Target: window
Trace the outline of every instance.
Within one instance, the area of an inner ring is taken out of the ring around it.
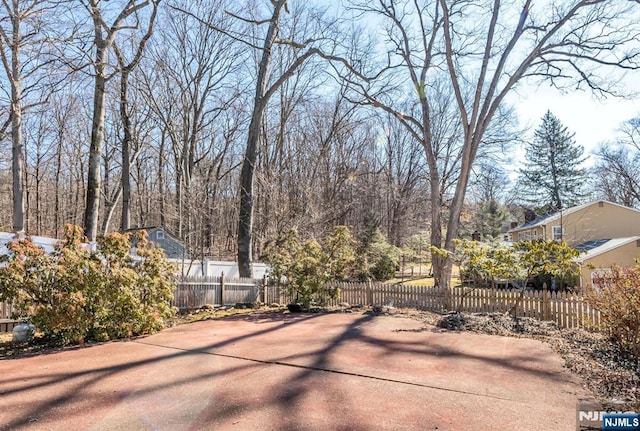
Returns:
[[[596,293],[601,294],[602,292],[602,287],[606,287],[608,280],[611,276],[611,268],[597,268],[592,271],[590,276],[591,284],[595,288]],[[604,285],[599,284],[604,282]]]
[[[519,240],[522,241],[530,241],[531,239],[531,231],[525,231],[519,233]]]
[[[563,234],[564,234],[562,226],[553,226],[552,228],[552,232],[553,240],[560,241],[563,239]]]
[[[165,239],[165,235],[163,231],[157,231],[156,234],[156,239],[159,240],[163,240]]]

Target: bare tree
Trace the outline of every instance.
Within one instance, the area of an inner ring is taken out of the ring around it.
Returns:
[[[387,212],[386,216],[387,234],[389,241],[398,247],[402,247],[404,242],[407,218],[410,203],[418,188],[426,177],[424,169],[424,154],[419,142],[402,126],[387,114],[381,123],[385,124],[384,141],[381,146],[383,151],[378,151],[382,169],[386,184],[385,195]]]
[[[85,194],[83,180],[83,171],[76,171],[83,166],[82,159],[82,151],[75,151],[69,147],[74,140],[82,141],[85,137],[82,129],[78,129],[74,123],[80,123],[83,119],[78,118],[82,113],[82,108],[78,95],[71,94],[60,91],[54,95],[49,106],[51,107],[51,122],[54,128],[55,138],[52,139],[55,144],[55,160],[53,172],[54,202],[52,210],[54,214],[52,231],[54,232],[54,237],[58,238],[63,226],[63,222],[77,224],[70,209],[75,206],[69,204],[73,196]],[[68,179],[77,175],[74,180]]]
[[[239,274],[244,278],[252,275],[253,246],[252,241],[254,218],[254,177],[261,136],[261,129],[265,113],[270,99],[281,87],[290,78],[312,57],[318,55],[329,58],[329,54],[323,53],[318,46],[318,41],[323,40],[323,35],[330,26],[327,22],[322,22],[322,11],[316,11],[304,20],[303,33],[294,30],[291,35],[281,36],[281,30],[283,15],[290,12],[287,0],[271,0],[267,18],[251,18],[237,13],[227,12],[238,20],[253,27],[247,34],[240,34],[223,31],[226,35],[255,49],[259,58],[257,69],[255,92],[250,120],[247,132],[247,143],[240,178],[240,199],[237,241]],[[293,54],[290,63],[277,74],[273,73],[271,66],[275,50],[278,45],[286,46]],[[266,28],[260,42],[253,32],[257,28]],[[299,9],[293,9],[293,14],[304,13],[304,6]],[[296,35],[303,39],[296,40]],[[179,9],[194,16],[192,13]]]
[[[374,4],[356,2],[353,7],[364,13],[373,13],[384,23],[391,64],[379,74],[381,78],[393,79],[396,70],[405,71],[410,80],[418,109],[415,115],[405,115],[384,97],[392,85],[374,87],[371,83],[354,82],[354,86],[372,103],[397,117],[424,146],[431,181],[432,217],[432,245],[453,252],[472,166],[485,142],[484,137],[505,98],[524,77],[548,80],[556,86],[573,85],[584,86],[598,93],[614,93],[615,89],[608,85],[606,73],[596,74],[609,68],[630,70],[638,68],[638,50],[633,45],[639,34],[637,5],[632,2],[625,3],[602,0],[583,0],[571,3],[560,1],[530,14],[531,1],[527,0],[522,8],[495,0],[492,4],[447,0],[425,1],[388,0]],[[454,96],[461,134],[455,155],[459,160],[459,168],[452,183],[454,189],[448,201],[449,220],[444,224],[438,187],[441,183],[442,174],[438,164],[439,157],[434,139],[434,113],[432,84],[441,78],[443,68]],[[449,284],[452,261],[439,255],[434,257],[434,274],[438,285],[447,288]],[[442,238],[439,227],[446,225],[446,235]]]
[[[236,143],[237,128],[247,116],[239,99],[246,86],[240,68],[246,52],[245,48],[223,34],[232,19],[222,11],[223,2],[210,2],[197,8],[202,13],[196,17],[189,9],[193,4],[186,1],[174,1],[170,3],[173,13],[161,17],[163,32],[150,48],[150,62],[141,69],[141,90],[160,131],[158,176],[162,190],[160,194],[160,221],[178,236],[187,240],[191,248],[200,254],[212,247],[215,211],[208,211],[214,206],[220,189],[219,182],[233,169],[234,163],[228,159]],[[169,181],[174,181],[174,187],[167,186]]]
[[[252,277],[252,238],[254,218],[253,194],[254,180],[254,174],[258,152],[258,145],[260,138],[260,130],[268,102],[272,96],[314,52],[308,50],[302,51],[293,62],[275,81],[270,83],[271,75],[270,68],[274,44],[286,42],[279,38],[280,22],[282,12],[287,10],[287,0],[277,0],[272,2],[273,7],[271,17],[261,22],[267,25],[267,30],[264,38],[256,82],[254,103],[247,135],[247,144],[242,166],[240,181],[240,204],[237,245],[239,273],[241,277]],[[257,26],[259,21],[253,21]],[[305,48],[304,44],[298,48]]]
[[[112,132],[117,143],[114,147],[105,151],[104,160],[104,181],[101,193],[105,202],[105,209],[102,221],[102,233],[106,234],[117,206],[122,198],[120,230],[125,231],[130,228],[131,212],[131,164],[139,154],[141,150],[140,136],[143,132],[139,130],[141,124],[134,124],[135,118],[143,119],[147,110],[145,106],[137,105],[136,114],[132,113],[131,93],[130,86],[131,76],[142,59],[144,50],[153,33],[159,5],[159,0],[152,3],[151,11],[144,31],[139,40],[129,39],[121,41],[114,40],[112,46],[117,62],[117,70],[120,76],[118,87],[118,115],[120,125]],[[111,160],[118,151],[120,155],[119,172],[114,180],[114,186],[110,188],[108,182],[110,178],[110,166]],[[132,56],[130,60],[126,59],[128,55]],[[108,152],[112,153],[110,158]]]
[[[131,61],[126,62],[124,53],[115,44],[114,47],[120,72],[120,115],[122,123],[122,148],[121,152],[122,158],[121,188],[122,192],[122,210],[120,227],[121,231],[125,231],[130,228],[131,216],[131,159],[137,157],[137,150],[132,157],[131,150],[133,138],[133,134],[129,102],[129,78],[133,70],[137,67],[141,60],[144,49],[153,32],[153,28],[157,14],[159,1],[152,3],[152,12],[148,22],[147,29],[144,35],[138,43]]]
[[[87,181],[86,202],[84,217],[84,230],[90,241],[95,241],[98,229],[99,209],[102,176],[100,163],[101,159],[104,139],[105,118],[106,84],[112,75],[109,74],[108,67],[109,52],[113,45],[117,34],[123,29],[139,26],[141,18],[140,11],[144,8],[157,2],[153,0],[128,0],[121,10],[108,10],[109,14],[115,14],[115,17],[109,25],[105,20],[105,14],[100,4],[100,0],[85,0],[83,3],[91,17],[93,24],[95,55],[92,65],[95,74],[94,80],[93,110]]]
[[[631,207],[640,207],[640,119],[636,118],[624,123],[621,129],[622,135],[617,141],[600,145],[596,153],[597,161],[593,169],[594,177],[594,186],[597,192],[605,199]]]
[[[513,10],[496,0],[487,12],[488,20],[479,32],[464,36],[464,29],[469,28],[469,22],[454,22],[474,5],[452,3],[448,5],[446,0],[439,0],[443,15],[443,33],[447,67],[463,123],[464,139],[460,175],[452,201],[444,249],[453,250],[471,169],[492,119],[509,93],[521,79],[529,77],[541,78],[559,86],[576,84],[600,93],[615,92],[608,82],[606,71],[599,76],[593,65],[605,71],[609,68],[637,69],[640,51],[632,46],[640,35],[637,5],[614,2],[584,0],[573,3],[559,3],[554,7],[529,17],[531,0],[526,0],[517,23],[513,22]],[[465,98],[462,90],[464,82],[476,82],[473,97]],[[447,260],[442,271],[447,287],[451,268],[451,261]],[[481,48],[479,57],[464,54],[470,48]],[[469,45],[483,36],[481,44]],[[479,69],[478,74],[465,72]]]
[[[49,41],[44,31],[46,15],[54,8],[53,2],[36,0],[4,0],[0,6],[0,59],[10,86],[10,109],[8,119],[0,128],[0,138],[10,124],[12,147],[12,160],[13,230],[17,232],[25,229],[25,192],[23,183],[25,176],[24,145],[23,138],[23,114],[35,104],[39,104],[47,95],[46,91],[35,95],[37,100],[30,104],[25,102],[27,95],[43,89],[38,84],[44,77],[37,77],[38,72],[50,61],[42,53]]]

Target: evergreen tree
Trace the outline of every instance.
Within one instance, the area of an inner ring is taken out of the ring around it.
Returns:
[[[502,224],[509,219],[510,215],[506,208],[496,199],[494,198],[490,200],[479,204],[478,213],[475,218],[476,222],[476,230],[481,233],[483,239],[499,239],[502,232]]]
[[[574,135],[548,110],[542,119],[542,123],[535,133],[533,141],[527,144],[526,153],[526,167],[520,170],[518,194],[523,201],[546,211],[555,211],[575,205],[586,197],[584,186],[587,180],[587,170],[581,166],[585,160],[583,156],[584,148],[575,142]]]
[[[461,230],[461,237],[471,237],[473,231],[480,233],[482,240],[498,239],[501,235],[503,223],[513,218],[505,204],[505,192],[509,185],[510,180],[506,172],[500,164],[494,158],[480,161],[475,171],[470,184],[468,220]]]

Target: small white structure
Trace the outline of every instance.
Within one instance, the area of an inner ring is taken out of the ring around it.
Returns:
[[[55,245],[59,240],[55,238],[36,236],[30,236],[35,245],[41,248],[46,252],[49,253],[54,251]],[[8,243],[17,239],[17,234],[13,233],[0,232],[0,256],[8,253],[7,245]],[[22,236],[23,238],[26,236],[23,232]]]
[[[221,276],[223,273],[225,277],[238,278],[239,272],[237,262],[231,261],[190,260],[170,259],[168,260],[178,265],[178,274],[184,276],[200,276],[204,277],[213,276]],[[258,262],[253,262],[253,279],[260,279],[270,272],[267,264]]]
[[[225,277],[238,278],[239,274],[237,263],[233,261],[220,261],[180,259],[167,259],[172,262],[178,265],[178,275],[185,276],[220,276],[223,272]],[[59,239],[39,236],[30,236],[33,242],[47,253],[53,252],[55,248],[55,244],[60,241]],[[0,255],[8,254],[7,244],[16,239],[16,234],[12,233],[0,232]],[[269,271],[268,265],[260,262],[253,262],[253,278],[260,279],[264,277]],[[138,257],[133,252],[134,258]]]

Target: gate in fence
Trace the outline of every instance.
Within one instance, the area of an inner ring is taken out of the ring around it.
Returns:
[[[173,305],[181,309],[192,309],[201,307],[205,305],[232,305],[238,303],[253,303],[261,300],[261,296],[263,280],[247,278],[235,278],[225,277],[223,273],[220,277],[187,277],[180,280],[177,284],[174,296]]]

